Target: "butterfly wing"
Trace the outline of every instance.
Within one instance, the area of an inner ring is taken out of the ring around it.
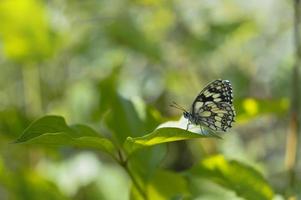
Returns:
[[[191,111],[193,115],[197,114],[197,111],[208,102],[212,102],[216,103],[223,102],[232,105],[233,94],[232,93],[232,87],[229,81],[227,80],[223,80],[219,79],[209,83],[199,94],[193,102]]]
[[[202,124],[215,131],[227,131],[227,129],[232,127],[232,123],[234,122],[235,112],[233,106],[227,103],[223,102],[207,102],[197,111],[196,115],[197,119],[196,122],[201,125],[203,125]]]
[[[192,115],[195,119],[194,121],[198,124],[207,126],[209,128],[215,131],[227,131],[228,128],[232,127],[232,123],[234,122],[235,113],[234,108],[232,104],[233,97],[232,90],[232,86],[228,80],[224,80],[218,79],[208,84],[199,94],[194,101],[192,105],[192,109],[191,111]]]

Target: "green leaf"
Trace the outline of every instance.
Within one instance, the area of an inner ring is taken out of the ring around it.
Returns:
[[[212,135],[203,135],[191,132],[184,129],[177,128],[173,127],[168,127],[164,128],[159,128],[148,134],[144,136],[135,138],[129,137],[125,140],[124,146],[128,153],[130,154],[141,148],[142,148],[159,144],[164,143],[182,140],[192,139],[194,138],[215,137]]]
[[[133,171],[136,176],[139,177],[139,183],[140,181],[142,185],[144,185],[152,178],[165,157],[167,148],[163,145],[156,145],[158,146],[153,146],[149,148],[145,148],[138,151],[133,155],[135,156],[128,157],[128,167],[129,167],[131,171]]]
[[[244,122],[246,122],[250,120],[255,118],[260,115],[267,115],[272,114],[280,116],[284,115],[283,114],[288,112],[289,104],[289,99],[285,98],[279,99],[261,99],[249,98],[245,98],[243,99],[237,99],[235,102],[235,107],[237,111],[238,115],[237,116],[237,121]]]
[[[122,145],[128,136],[134,137],[138,137],[150,132],[161,123],[161,117],[157,110],[151,107],[144,104],[142,100],[134,102],[125,98],[118,94],[117,90],[118,80],[118,75],[121,68],[117,66],[114,70],[111,75],[110,75],[99,83],[100,101],[99,106],[103,112],[107,113],[103,117],[103,121],[107,127],[112,133],[113,137],[118,144]]]
[[[145,134],[146,132],[145,128],[146,129],[144,121],[140,118],[135,108],[133,103],[131,101],[124,98],[117,94],[114,98],[110,99],[112,103],[111,112],[106,116],[105,121],[106,124],[112,132],[113,132],[114,136],[119,144],[122,144],[128,136],[138,136],[138,134]]]
[[[249,20],[245,19],[240,20],[234,21],[227,23],[209,23],[207,27],[206,26],[207,30],[206,34],[198,35],[194,34],[185,24],[180,24],[181,28],[177,35],[177,39],[180,43],[185,45],[186,48],[190,51],[192,55],[198,55],[202,54],[211,53],[223,44],[237,30],[244,25],[248,25],[249,29],[253,30],[257,27]]]
[[[164,200],[167,199],[183,199],[183,198],[188,196],[189,194],[187,180],[186,182],[185,178],[178,174],[177,173],[165,170],[158,170],[146,188],[148,199]]]
[[[206,159],[202,161],[190,170],[189,173],[192,177],[200,177],[207,178],[212,181],[219,185],[231,190],[235,191],[237,195],[246,199],[251,200],[258,200],[256,199],[264,200],[268,200],[272,199],[273,195],[273,190],[267,182],[260,173],[253,168],[237,161],[227,161],[222,155],[218,155]]]
[[[19,138],[14,142],[18,143],[37,144],[43,145],[60,146],[71,146],[83,148],[90,148],[106,152],[113,156],[115,152],[115,148],[111,141],[103,137],[89,127],[84,125],[76,125],[68,126],[63,118],[59,116],[45,116],[35,121],[27,127]]]
[[[121,146],[125,141],[127,137],[140,137],[154,130],[162,121],[162,119],[158,111],[150,106],[146,105],[143,101],[136,98],[135,101],[128,100],[118,94],[117,89],[119,72],[122,67],[116,67],[108,77],[104,79],[99,83],[100,100],[99,107],[103,117],[102,119],[104,124],[110,131],[115,142]],[[148,148],[138,152],[134,157],[132,157],[128,163],[137,176],[140,177],[142,182],[146,182],[153,173],[165,155],[166,149],[164,146],[156,146],[153,148]]]
[[[105,30],[106,36],[113,42],[118,45],[124,46],[129,48],[139,53],[144,55],[148,58],[153,61],[160,61],[161,59],[161,53],[160,55],[161,50],[159,44],[156,43],[149,38],[146,37],[143,33],[128,16],[123,16],[107,26]]]
[[[130,189],[130,195],[129,199],[134,200],[145,200],[143,196],[142,196],[134,185],[132,185]]]
[[[186,179],[182,176],[181,175],[171,171],[163,170],[157,170],[150,181],[145,185],[145,189],[147,197],[147,199],[165,200],[166,199],[172,200],[172,199],[176,200],[177,199],[184,199],[190,195],[188,188],[188,184]],[[141,195],[133,185],[131,189],[130,195],[130,199],[135,200],[142,200],[144,199]]]

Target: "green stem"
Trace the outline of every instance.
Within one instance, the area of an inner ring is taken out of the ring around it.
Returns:
[[[294,34],[295,56],[295,61],[292,73],[292,87],[291,110],[291,115],[289,131],[287,136],[286,159],[286,167],[288,171],[289,175],[289,191],[296,190],[296,168],[298,159],[297,151],[300,138],[299,134],[300,134],[300,100],[299,77],[299,68],[301,64],[301,54],[300,33],[301,19],[300,0],[293,0],[294,4]],[[295,195],[295,191],[294,194]]]
[[[129,176],[132,181],[133,184],[137,190],[143,198],[143,199],[147,200],[147,197],[144,191],[136,179],[134,175],[130,169],[128,165],[128,160],[126,159],[124,160],[120,150],[118,152],[119,157],[119,161],[118,162],[125,170]]]
[[[147,197],[144,191],[140,186],[137,181],[130,169],[129,170],[128,165],[125,165],[124,169],[126,170],[132,181],[137,190],[143,198],[143,199],[147,200]]]

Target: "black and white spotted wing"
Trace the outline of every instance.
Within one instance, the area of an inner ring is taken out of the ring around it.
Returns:
[[[205,102],[226,102],[224,103],[232,104],[233,95],[232,92],[232,87],[229,81],[228,80],[224,80],[218,79],[208,84],[199,94],[194,101],[192,107],[192,114],[193,112],[199,110],[197,109],[203,106]]]
[[[209,128],[215,131],[227,131],[227,129],[232,127],[232,124],[234,121],[235,114],[233,106],[227,103],[223,102],[206,102],[198,111],[195,116],[196,118],[195,122],[198,124],[207,126]]]
[[[228,128],[232,127],[232,122],[234,122],[235,113],[234,108],[232,104],[233,97],[232,90],[232,86],[228,80],[224,80],[218,79],[208,84],[199,94],[193,102],[191,112],[191,116],[196,124],[204,125],[211,129],[215,131],[227,131]]]

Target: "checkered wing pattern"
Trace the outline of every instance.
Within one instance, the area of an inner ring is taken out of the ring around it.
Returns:
[[[232,104],[233,97],[232,90],[232,86],[228,80],[222,80],[218,79],[208,84],[199,94],[194,101],[192,107],[191,114],[194,119],[194,122],[200,125],[204,125],[211,129],[215,131],[227,131],[227,129],[232,127],[232,123],[234,122],[235,112],[234,108]]]

